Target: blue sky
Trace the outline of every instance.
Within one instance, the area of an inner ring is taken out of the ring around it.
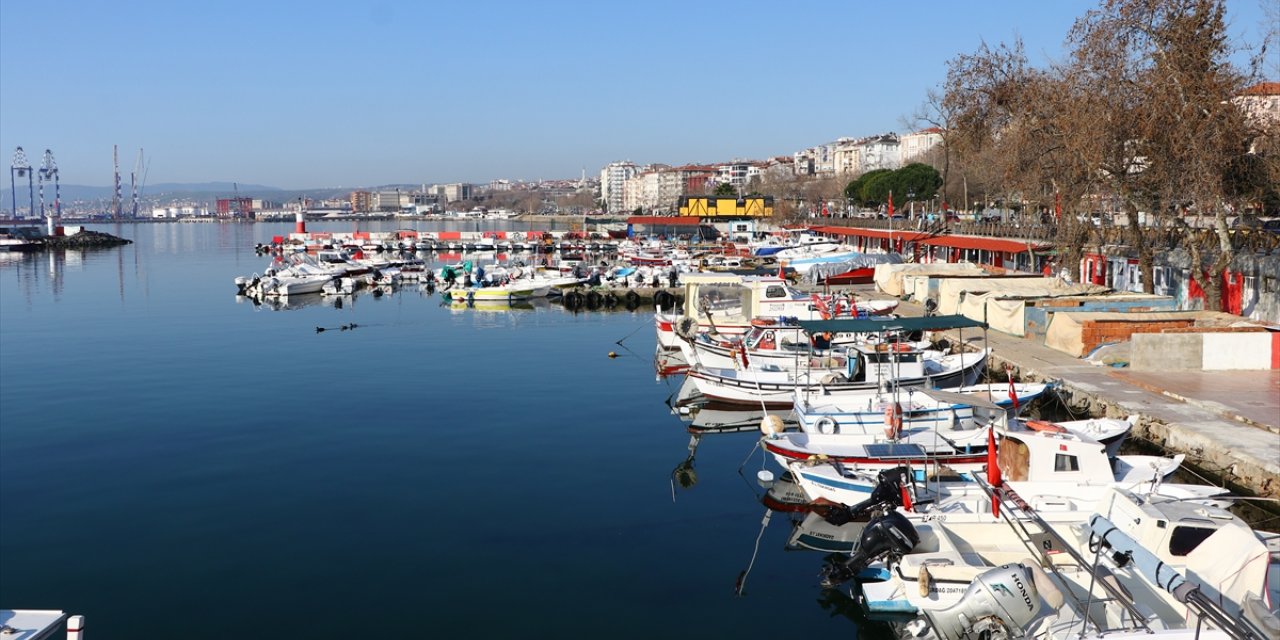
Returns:
[[[23,146],[35,164],[46,147],[54,151],[64,183],[103,185],[111,182],[111,146],[118,143],[125,181],[141,146],[151,160],[147,183],[233,181],[294,188],[575,177],[614,160],[679,164],[781,155],[840,137],[904,130],[903,120],[945,76],[945,62],[955,55],[1020,36],[1037,64],[1059,57],[1071,23],[1097,3],[1068,0],[864,2],[484,2],[331,2],[325,1],[107,2],[0,0],[0,155],[7,165],[15,146]],[[1227,0],[1232,35],[1240,41],[1259,42],[1266,0]]]

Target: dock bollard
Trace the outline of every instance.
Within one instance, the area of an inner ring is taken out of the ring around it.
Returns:
[[[67,640],[84,640],[84,615],[72,615],[67,620]]]

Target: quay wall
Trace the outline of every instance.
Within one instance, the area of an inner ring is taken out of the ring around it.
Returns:
[[[972,348],[991,347],[990,371],[1001,372],[1007,367],[1014,379],[1055,383],[1058,395],[1074,414],[1119,418],[1136,417],[1133,436],[1169,452],[1187,454],[1186,465],[1235,492],[1280,500],[1280,421],[1266,418],[1265,423],[1250,419],[1245,412],[1230,405],[1246,401],[1225,390],[1210,401],[1181,396],[1155,384],[1144,384],[1118,370],[1091,364],[1031,340],[989,330],[983,335],[970,330],[945,332],[954,343],[962,341]],[[904,300],[897,309],[901,315],[923,316],[923,307]],[[1141,334],[1185,337],[1189,343],[1205,333]],[[1234,375],[1227,372],[1211,372],[1200,376]],[[1277,400],[1263,398],[1269,407]],[[1245,371],[1235,375],[1253,376]],[[1212,384],[1211,377],[1201,379]],[[1184,357],[1172,352],[1171,357]]]
[[[1132,336],[1130,368],[1139,371],[1166,371],[1175,370],[1198,371],[1247,370],[1269,370],[1280,369],[1280,332],[1256,331],[1233,331],[1209,333],[1139,333]]]
[[[1170,409],[1170,403],[1152,403],[1141,396],[1150,392],[1114,385],[1100,385],[1081,376],[1062,376],[1060,372],[1038,366],[1034,359],[997,351],[992,354],[992,366],[998,371],[1008,365],[1012,374],[1023,380],[1053,382],[1057,385],[1059,397],[1072,411],[1115,418],[1137,415],[1133,435],[1170,452],[1186,454],[1189,465],[1237,493],[1246,493],[1267,498],[1280,499],[1280,459],[1276,455],[1280,431],[1263,425],[1256,426],[1224,419],[1218,414],[1190,405]]]

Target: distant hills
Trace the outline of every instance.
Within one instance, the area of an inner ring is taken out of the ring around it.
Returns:
[[[286,190],[272,186],[252,184],[238,184],[230,182],[207,182],[203,183],[162,183],[145,185],[140,197],[147,202],[175,200],[213,201],[218,198],[232,197],[238,192],[241,197],[261,198],[277,202],[286,202],[300,197],[317,198],[327,198],[349,193],[350,189],[329,188],[297,190]],[[109,202],[113,199],[114,189],[110,186],[97,186],[62,184],[59,189],[64,203],[79,201],[102,201]],[[13,202],[12,189],[6,188],[0,191],[0,210],[8,210]],[[17,196],[19,208],[25,208],[28,195],[26,185],[19,183]],[[127,204],[131,197],[130,185],[126,183],[122,185],[121,197]],[[53,199],[53,186],[45,184],[45,204],[51,203]],[[35,190],[37,200],[39,187],[37,183]]]

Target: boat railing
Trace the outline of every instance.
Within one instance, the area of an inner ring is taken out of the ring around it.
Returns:
[[[1064,597],[1071,598],[1075,611],[1079,612],[1082,628],[1079,636],[1083,637],[1090,622],[1096,627],[1100,636],[1110,632],[1143,630],[1153,632],[1144,615],[1119,584],[1100,575],[1101,566],[1086,559],[1053,528],[1031,509],[1011,490],[993,487],[981,474],[974,474],[973,479],[998,509],[999,517],[1013,529],[1019,540],[1043,568],[1053,573],[1061,585],[1070,581],[1062,574],[1058,563],[1047,555],[1050,549],[1069,555],[1077,567],[1090,571],[1091,576],[1087,601],[1082,601],[1069,589],[1064,591]],[[1125,610],[1132,625],[1104,629],[1105,616],[1093,616],[1093,605],[1114,602]],[[1106,597],[1094,598],[1094,584],[1105,592]],[[1031,524],[1041,531],[1040,540],[1027,528]]]

